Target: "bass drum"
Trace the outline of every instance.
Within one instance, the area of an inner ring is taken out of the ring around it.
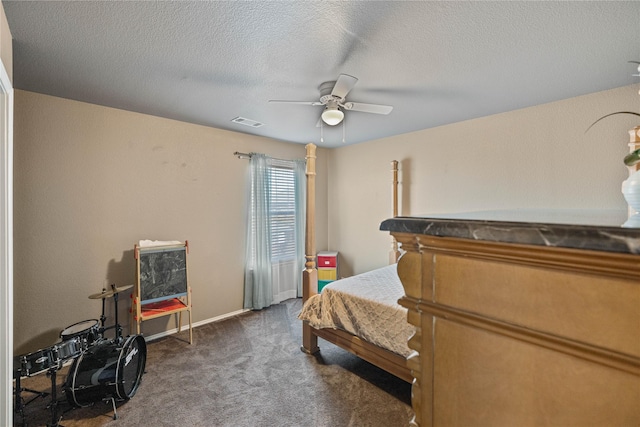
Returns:
[[[93,345],[74,361],[65,384],[65,393],[70,404],[82,407],[107,399],[128,400],[133,397],[139,385],[144,371],[146,359],[146,344],[142,335],[134,335],[126,338],[122,345],[112,341],[102,341]]]

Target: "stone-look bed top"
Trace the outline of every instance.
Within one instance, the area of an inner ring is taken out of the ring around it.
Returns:
[[[625,253],[640,254],[640,228],[621,227],[627,218],[626,212],[610,210],[510,210],[508,211],[485,211],[454,214],[441,214],[410,217],[398,217],[385,220],[380,226],[380,230],[386,231],[497,242],[523,244]]]

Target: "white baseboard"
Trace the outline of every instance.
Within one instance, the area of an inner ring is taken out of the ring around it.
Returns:
[[[210,323],[219,321],[238,315],[251,311],[250,309],[243,309],[225,314],[208,319],[203,320],[198,322],[192,323],[192,327],[196,327],[204,325]],[[144,337],[146,342],[150,341],[174,334],[178,332],[178,328],[175,328],[156,334],[146,337]],[[188,330],[188,323],[185,328],[184,324],[182,327],[182,331]]]

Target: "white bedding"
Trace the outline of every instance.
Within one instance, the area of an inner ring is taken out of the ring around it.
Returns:
[[[324,328],[342,329],[371,343],[406,357],[411,353],[406,342],[416,329],[407,322],[407,310],[396,302],[404,295],[404,290],[397,274],[397,264],[393,264],[382,268],[351,277],[335,281],[324,287],[321,293],[313,296],[307,301],[298,317],[317,329]]]

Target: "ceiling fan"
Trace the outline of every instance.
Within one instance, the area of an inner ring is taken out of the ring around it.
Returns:
[[[389,114],[394,107],[385,105],[369,104],[356,102],[346,101],[346,96],[359,80],[357,78],[346,74],[341,74],[336,81],[324,82],[318,88],[321,94],[319,101],[299,101],[269,100],[269,102],[278,103],[286,103],[317,106],[326,106],[321,115],[321,120],[328,125],[334,126],[340,123],[344,118],[344,113],[342,109],[350,111],[355,111],[378,114]]]

